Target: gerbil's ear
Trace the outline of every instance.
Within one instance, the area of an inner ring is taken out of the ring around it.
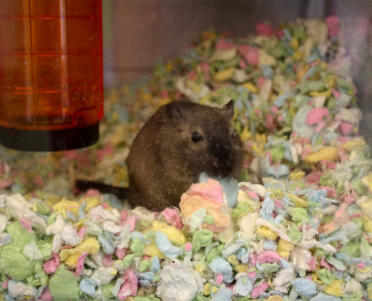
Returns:
[[[234,104],[233,100],[230,100],[228,103],[223,106],[222,111],[225,116],[229,119],[232,119],[234,115]]]
[[[166,112],[168,117],[173,120],[178,121],[185,119],[185,115],[181,107],[177,105],[177,102],[175,102],[170,105],[166,106]]]

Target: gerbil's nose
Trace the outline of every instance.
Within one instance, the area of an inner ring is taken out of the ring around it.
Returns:
[[[211,145],[210,150],[213,155],[217,157],[220,161],[224,161],[227,160],[230,154],[231,150],[231,144],[229,143],[224,143],[219,141],[215,141],[211,143]]]

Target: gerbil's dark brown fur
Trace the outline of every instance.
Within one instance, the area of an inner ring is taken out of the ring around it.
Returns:
[[[231,128],[230,123],[233,116],[233,105],[231,101],[221,109],[197,104],[187,101],[176,101],[163,106],[150,118],[137,135],[132,145],[126,162],[128,167],[129,181],[128,199],[133,206],[144,206],[152,210],[161,210],[168,206],[178,206],[181,196],[189,187],[193,183],[197,182],[200,174],[204,172],[211,176],[230,177],[238,176],[242,162],[243,154],[241,141]],[[121,192],[125,192],[125,188],[121,188]],[[107,185],[103,188],[111,187]]]

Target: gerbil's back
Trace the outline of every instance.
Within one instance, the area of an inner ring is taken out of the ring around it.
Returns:
[[[161,107],[144,125],[134,140],[132,145],[126,162],[128,167],[129,181],[129,193],[128,197],[130,202],[135,206],[141,205],[153,210],[160,210],[168,206],[177,206],[177,203],[170,204],[170,199],[174,198],[174,193],[167,187],[172,187],[169,177],[169,153],[163,151],[165,144],[170,143],[163,135],[163,127],[169,127],[166,123],[165,108]]]
[[[149,167],[154,165],[157,163],[152,161],[154,157],[160,142],[159,135],[159,131],[162,123],[163,108],[160,108],[143,126],[135,138],[130,149],[130,152],[127,159],[128,170],[130,175],[136,174],[141,172],[145,172]],[[146,173],[142,175],[146,178]]]

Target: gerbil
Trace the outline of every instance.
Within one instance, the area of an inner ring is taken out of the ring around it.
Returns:
[[[175,101],[161,107],[145,124],[135,138],[126,161],[128,169],[129,181],[129,189],[109,186],[104,184],[95,182],[77,181],[76,186],[79,189],[95,188],[103,192],[110,192],[122,198],[126,196],[133,206],[144,206],[152,210],[161,210],[168,206],[178,206],[181,195],[189,188],[191,184],[197,182],[200,174],[204,172],[211,176],[228,177],[238,177],[243,158],[242,143],[239,137],[232,129],[230,125],[234,110],[232,100],[222,108],[215,108],[186,101]]]

